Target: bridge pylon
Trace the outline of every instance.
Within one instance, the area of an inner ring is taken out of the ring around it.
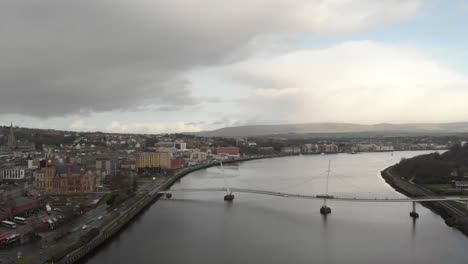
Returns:
[[[323,204],[320,209],[320,213],[323,215],[327,215],[331,213],[331,208],[326,205],[326,199],[325,199]]]
[[[224,201],[230,202],[234,200],[235,197],[228,185],[227,183],[227,179],[226,178],[224,169],[223,164],[221,160],[219,160],[222,171],[225,187],[227,193],[224,197]]]
[[[416,203],[414,200],[412,203],[412,211],[409,213],[410,217],[414,218],[415,219],[419,217],[419,215],[416,211]]]
[[[329,176],[330,174],[331,164],[331,160],[329,160],[328,168],[327,172],[326,187],[326,192],[324,196],[323,195],[324,201],[323,199],[323,204],[320,209],[320,213],[323,215],[327,215],[331,213],[331,208],[327,206],[327,197],[332,197],[328,195]]]

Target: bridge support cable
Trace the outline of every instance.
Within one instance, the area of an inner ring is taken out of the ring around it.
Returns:
[[[226,192],[227,193],[224,197],[224,201],[233,201],[234,199],[234,195],[232,194],[232,190],[229,188],[226,177],[223,165],[222,160],[219,160],[222,171],[224,181]]]
[[[466,206],[468,203],[468,196],[431,196],[411,198],[355,198],[337,197],[330,195],[312,195],[293,193],[278,192],[272,191],[252,189],[230,188],[230,192],[246,193],[253,194],[266,195],[287,198],[318,200],[323,201],[323,205],[320,209],[321,215],[326,215],[331,213],[331,209],[327,205],[327,200],[332,200],[338,202],[356,202],[360,203],[365,202],[376,202],[380,203],[384,202],[399,203],[412,203],[412,210],[409,214],[413,219],[417,219],[419,215],[416,211],[416,202],[431,202],[460,201],[464,201]],[[205,188],[203,189],[180,189],[165,191],[159,191],[158,194],[167,195],[171,196],[172,192],[220,192],[227,193],[227,188]],[[231,199],[231,198],[225,196],[225,199]],[[233,196],[231,202],[234,198]]]

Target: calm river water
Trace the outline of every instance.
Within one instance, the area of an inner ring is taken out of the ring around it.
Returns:
[[[176,193],[171,200],[161,200],[156,203],[114,239],[85,262],[91,264],[114,263],[202,263],[207,264],[230,263],[266,263],[270,264],[299,263],[462,263],[468,263],[468,239],[458,231],[446,226],[440,217],[420,205],[416,207],[421,217],[414,222],[408,215],[412,205],[404,203],[353,203],[331,202],[332,214],[325,218],[319,214],[320,202],[315,201],[263,196],[251,194],[237,194],[233,203],[223,202],[223,193]],[[391,153],[373,153],[299,156],[251,161],[224,167],[228,183],[232,187],[272,190],[310,194],[320,194],[325,192],[325,183],[328,160],[332,162],[329,190],[330,194],[349,197],[403,197],[384,182],[379,172],[390,165],[397,163],[402,157],[410,157],[428,152],[395,152]],[[173,189],[182,188],[224,187],[221,168],[214,167],[192,173],[181,180]]]

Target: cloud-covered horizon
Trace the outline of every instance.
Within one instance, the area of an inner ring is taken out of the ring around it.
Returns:
[[[357,35],[399,25],[424,14],[431,1],[369,0],[300,0],[206,1],[98,0],[69,1],[47,0],[37,1],[7,0],[0,2],[0,88],[0,122],[7,124],[12,119],[34,127],[50,126],[54,128],[148,133],[194,131],[241,124],[275,122],[345,121],[362,123],[459,120],[468,114],[462,99],[466,94],[467,77],[427,54],[414,43],[388,43],[370,38],[353,39]],[[423,102],[438,106],[418,112]],[[312,44],[323,40],[328,40],[320,45]]]

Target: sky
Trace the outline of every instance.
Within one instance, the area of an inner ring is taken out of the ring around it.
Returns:
[[[363,124],[449,122],[468,121],[468,0],[242,0],[236,1],[212,0],[0,0],[0,125],[13,124],[24,127],[63,129],[67,130],[136,133],[166,133],[200,131],[238,125],[322,122],[342,122]]]

